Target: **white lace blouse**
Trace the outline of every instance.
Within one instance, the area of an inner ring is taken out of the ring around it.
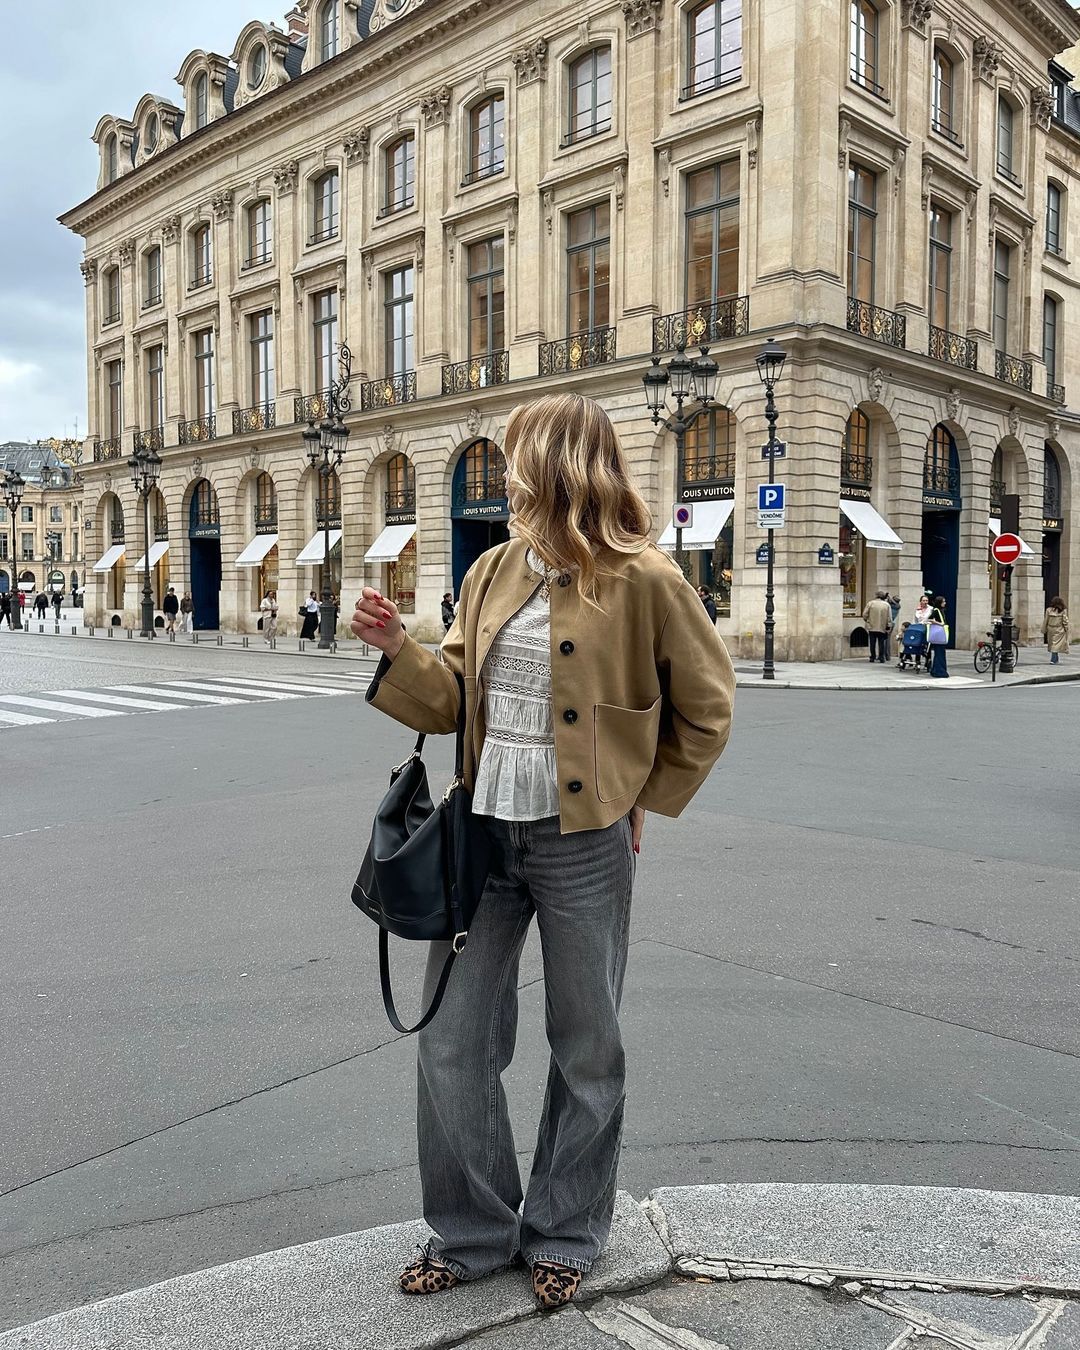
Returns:
[[[474,790],[473,813],[508,821],[532,821],[559,815],[559,798],[551,694],[549,599],[542,585],[508,622],[496,638],[485,661],[481,676],[485,705],[486,733]],[[544,565],[530,550],[527,556],[529,566],[543,576]]]

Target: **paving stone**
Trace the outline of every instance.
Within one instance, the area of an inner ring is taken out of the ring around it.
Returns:
[[[902,1290],[876,1296],[895,1306],[918,1313],[930,1313],[986,1340],[997,1340],[1017,1337],[1033,1325],[1039,1313],[1039,1305],[1018,1295],[1002,1297],[956,1293],[938,1294],[915,1290]]]
[[[529,1321],[485,1332],[462,1343],[477,1350],[626,1350],[625,1344],[601,1332],[578,1310],[572,1309],[535,1317]]]
[[[1067,1293],[1080,1292],[1080,1198],[948,1188],[853,1185],[794,1185],[765,1183],[657,1189],[649,1198],[650,1213],[657,1210],[676,1256],[707,1256],[749,1264],[766,1261],[820,1267],[848,1274],[916,1275],[930,1282],[1017,1284],[1023,1281]]]
[[[1080,1350],[1080,1302],[1070,1302],[1049,1331],[1039,1350]]]
[[[449,1342],[532,1315],[536,1311],[528,1273],[521,1268],[431,1297],[409,1298],[396,1291],[396,1273],[429,1233],[421,1222],[394,1225],[268,1253],[150,1287],[0,1334],[0,1350],[146,1350],[266,1350],[267,1346],[303,1350],[413,1350]],[[619,1192],[609,1246],[582,1286],[588,1295],[641,1286],[661,1278],[670,1268],[670,1257],[649,1221],[628,1194]]]
[[[620,1300],[628,1306],[646,1309],[654,1318],[671,1326],[688,1329],[732,1350],[887,1350],[903,1328],[889,1315],[867,1307],[843,1294],[775,1281],[720,1284],[679,1281]]]

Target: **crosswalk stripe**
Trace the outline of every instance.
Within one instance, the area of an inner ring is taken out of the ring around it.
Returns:
[[[50,699],[11,695],[2,695],[0,699],[1,703],[13,703],[23,706],[87,717],[107,717],[124,715],[117,709],[108,709],[75,705]]]
[[[50,724],[58,719],[37,716],[0,709],[0,723],[5,723],[12,725]]]
[[[186,688],[226,694],[242,694],[253,699],[260,698],[268,700],[278,700],[303,697],[300,693],[287,693],[266,689],[258,690],[254,689],[242,690],[235,687],[228,687],[206,682],[171,681],[162,686],[165,692],[174,687],[181,689]]]
[[[165,692],[172,698],[188,701],[192,704],[227,705],[233,705],[242,704],[245,700],[229,696],[194,693],[173,688],[168,688]],[[155,687],[131,685],[112,686],[120,691],[159,696],[163,692],[162,687]]]
[[[49,691],[58,697],[82,699],[140,711],[154,711],[177,710],[184,706],[176,703],[130,699],[99,691],[61,690]]]
[[[230,686],[254,687],[261,689],[278,689],[325,694],[341,694],[346,691],[339,687],[323,685],[311,685],[278,681],[258,680],[247,679],[239,677],[216,677],[220,684]]]

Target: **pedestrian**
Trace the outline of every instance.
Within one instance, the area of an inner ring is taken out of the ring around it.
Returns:
[[[914,612],[914,619],[915,623],[925,625],[929,624],[932,608],[929,595],[925,593],[920,596],[918,604]]]
[[[890,607],[890,627],[885,642],[885,653],[887,661],[891,659],[891,636],[896,633],[901,609],[901,598],[897,595],[887,595],[887,600]]]
[[[867,626],[869,638],[869,661],[886,662],[887,637],[891,624],[891,610],[886,591],[878,591],[874,600],[868,602],[862,616]]]
[[[276,590],[270,590],[263,599],[260,606],[263,622],[263,641],[268,644],[276,638],[278,613],[278,604]]]
[[[190,591],[185,591],[181,598],[179,606],[180,620],[180,632],[185,633],[193,633],[194,609],[193,599]]]
[[[0,626],[6,620],[8,625],[9,631],[13,631],[11,615],[11,596],[9,591],[0,592]]]
[[[58,590],[53,592],[52,601],[56,624],[61,621],[62,602],[63,598],[62,593]]]
[[[307,599],[300,608],[300,613],[303,617],[303,623],[300,634],[300,638],[306,640],[314,639],[317,634],[319,619],[319,603],[315,591],[311,590]]]
[[[928,673],[935,678],[948,678],[946,651],[948,636],[945,617],[946,601],[943,596],[937,594],[934,598],[929,620],[930,630],[930,654],[928,664]],[[939,641],[935,642],[934,637],[938,637]]]
[[[452,592],[445,592],[442,598],[441,610],[444,633],[448,633],[453,623],[455,616],[455,608]]]
[[[1050,662],[1057,665],[1061,655],[1069,655],[1069,617],[1064,599],[1060,596],[1053,596],[1045,612],[1042,633],[1050,653]]]
[[[512,540],[482,554],[461,585],[457,619],[438,657],[405,633],[396,605],[366,587],[352,616],[352,632],[385,653],[367,697],[375,707],[414,729],[451,734],[459,713],[459,675],[465,678],[465,781],[493,846],[488,885],[438,1014],[419,1035],[417,1125],[424,1215],[435,1234],[399,1278],[403,1292],[422,1295],[486,1275],[521,1258],[532,1267],[533,1290],[542,1308],[567,1304],[607,1241],[612,1218],[624,1103],[624,1058],[618,1016],[627,952],[631,889],[646,809],[677,817],[688,805],[728,741],[734,690],[732,661],[689,582],[649,540],[650,511],[632,482],[615,430],[600,405],[575,393],[543,397],[511,412],[504,437]],[[545,977],[546,1031],[552,1054],[547,1088],[524,1206],[502,1075],[514,1055],[519,957],[533,916],[539,927]],[[450,944],[434,943],[428,960],[427,1000]]]
[[[38,618],[42,620],[44,619],[48,606],[48,598],[43,589],[39,590],[36,595],[34,605]]]
[[[698,594],[712,623],[715,624],[717,620],[717,610],[715,601],[712,595],[704,585],[698,587]]]
[[[169,586],[162,603],[162,609],[165,619],[165,633],[170,634],[175,633],[177,619],[180,609],[180,602],[175,593],[174,587]]]
[[[25,611],[27,601],[26,596],[27,593],[20,587],[17,592],[20,611]]]

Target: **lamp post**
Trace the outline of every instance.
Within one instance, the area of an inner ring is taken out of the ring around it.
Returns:
[[[678,473],[683,471],[686,433],[699,417],[709,411],[714,404],[718,367],[715,361],[709,356],[707,347],[702,347],[700,357],[687,358],[684,346],[679,346],[665,367],[656,355],[643,377],[647,406],[654,425],[662,424],[676,436]],[[682,568],[682,528],[676,528],[676,558]],[[669,394],[675,401],[674,415],[664,416]],[[684,410],[684,403],[691,398],[699,405],[688,414]]]
[[[339,377],[328,393],[326,416],[318,427],[312,419],[302,434],[306,452],[312,467],[318,471],[323,487],[320,495],[323,502],[324,549],[323,578],[320,602],[320,624],[319,649],[330,649],[334,646],[336,628],[331,583],[330,506],[330,483],[346,452],[349,432],[343,415],[351,409],[349,386],[351,378],[351,350],[342,342],[339,351]]]
[[[768,441],[769,485],[775,483],[775,459],[777,411],[774,399],[774,389],[781,376],[786,359],[786,353],[773,338],[769,338],[764,349],[756,359],[760,379],[765,388],[766,400],[765,409],[768,426]],[[766,680],[775,679],[774,658],[775,605],[774,600],[774,529],[767,530],[767,567],[765,613],[765,641],[762,677]]]
[[[3,485],[4,500],[7,507],[11,530],[11,579],[10,594],[11,608],[9,622],[13,629],[22,629],[19,599],[16,539],[16,515],[22,498],[25,481],[16,469],[6,473]]]
[[[154,639],[154,605],[151,586],[150,551],[149,498],[157,484],[162,462],[161,456],[153,449],[135,451],[129,461],[133,484],[137,493],[142,499],[144,523],[144,551],[143,587],[141,607],[142,624],[139,636]]]

